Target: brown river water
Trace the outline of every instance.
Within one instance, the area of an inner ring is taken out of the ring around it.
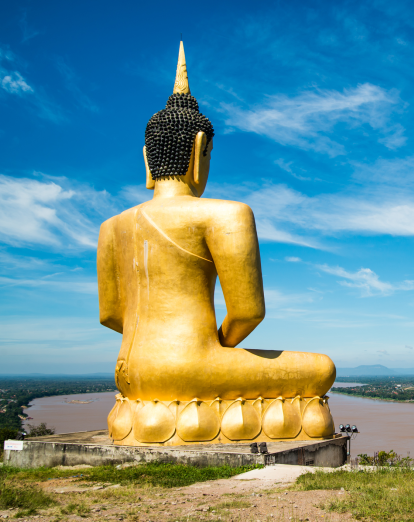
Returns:
[[[329,403],[335,422],[337,432],[339,424],[355,424],[361,432],[351,444],[352,458],[361,453],[372,454],[376,451],[383,450],[388,451],[392,449],[402,456],[407,456],[408,451],[414,458],[414,403],[399,403],[366,399],[331,393]],[[106,418],[115,402],[115,392],[106,392],[48,397],[36,399],[30,403],[31,407],[24,412],[34,419],[27,422],[36,425],[42,422],[46,422],[48,426],[56,428],[56,433],[64,433],[102,429],[106,429]],[[346,383],[346,386],[354,386],[356,383]]]

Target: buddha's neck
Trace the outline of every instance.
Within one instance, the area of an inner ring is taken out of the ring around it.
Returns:
[[[174,179],[163,179],[156,181],[154,191],[154,198],[171,198],[179,196],[196,196],[189,185],[185,182]]]

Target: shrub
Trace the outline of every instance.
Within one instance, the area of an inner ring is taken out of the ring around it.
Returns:
[[[38,437],[42,436],[51,435],[55,433],[55,428],[48,428],[46,423],[42,422],[44,423],[41,423],[37,426],[31,424],[27,424],[28,434],[29,437]]]
[[[384,466],[401,467],[408,467],[412,465],[413,461],[410,457],[402,457],[392,450],[388,452],[384,451],[375,452],[373,457],[369,456],[366,454],[358,454],[359,461],[358,463],[362,465]]]

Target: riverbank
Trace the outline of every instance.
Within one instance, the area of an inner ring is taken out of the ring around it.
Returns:
[[[44,397],[66,396],[76,394],[110,392],[116,390],[113,377],[87,376],[55,376],[54,375],[37,377],[27,376],[20,376],[0,377],[0,431],[2,428],[16,430],[20,429],[28,414],[23,412],[32,401]]]
[[[363,398],[363,399],[379,401],[386,402],[405,403],[409,403],[414,404],[414,400],[404,400],[392,399],[377,397],[369,397],[365,395],[353,394],[348,393],[344,392],[334,391],[332,388],[329,393],[331,393],[343,395],[351,397]]]
[[[33,424],[37,425],[44,421],[48,427],[55,428],[57,433],[64,433],[82,431],[89,431],[103,429],[107,428],[106,418],[115,403],[115,396],[117,392],[114,391],[110,392],[106,392],[86,394],[75,394],[38,398],[31,402],[29,409],[24,411],[33,419],[24,421],[23,424]]]

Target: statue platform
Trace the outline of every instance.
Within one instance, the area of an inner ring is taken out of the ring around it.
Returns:
[[[22,450],[4,450],[4,465],[25,468],[86,465],[124,465],[158,461],[180,464],[192,465],[201,467],[227,465],[234,467],[258,464],[268,465],[279,464],[304,465],[326,467],[340,467],[347,461],[347,445],[349,437],[337,434],[331,440],[317,441],[280,441],[267,443],[268,454],[251,454],[249,443],[221,444],[199,444],[180,446],[117,446],[112,441],[107,430],[99,430],[46,436],[26,439],[22,444]]]

